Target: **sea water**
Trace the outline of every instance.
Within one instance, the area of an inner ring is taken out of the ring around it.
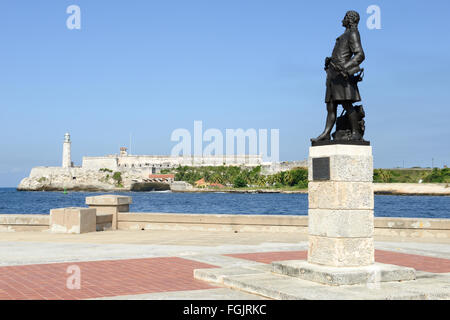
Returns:
[[[134,202],[130,207],[131,212],[189,213],[204,214],[242,214],[281,215],[307,215],[308,207],[308,199],[307,194],[292,194],[270,193],[253,194],[235,193],[183,193],[161,192],[123,192],[113,194],[131,196]],[[19,192],[13,188],[0,188],[0,214],[49,214],[50,209],[69,207],[85,207],[85,197],[106,194],[105,192],[98,193],[88,192],[69,192],[65,194],[61,192]],[[375,216],[386,217],[450,218],[450,196],[405,196],[375,195]]]

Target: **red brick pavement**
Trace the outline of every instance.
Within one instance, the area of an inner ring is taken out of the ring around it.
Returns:
[[[64,299],[71,300],[159,292],[210,289],[215,288],[207,283],[193,279],[193,270],[200,268],[214,268],[215,266],[175,257],[166,258],[135,259],[127,260],[97,261],[16,266],[0,267],[0,300],[30,300],[60,300]],[[67,268],[73,265],[79,266],[81,275],[81,288],[73,290],[67,289],[66,283],[71,274],[67,273]]]
[[[211,289],[215,287],[193,278],[193,269],[216,268],[215,266],[175,257],[159,258],[119,260],[64,263],[0,267],[0,300],[12,299],[23,300],[29,299],[38,300],[50,299],[55,300],[67,299],[71,300],[160,292]],[[436,273],[445,273],[450,272],[450,260],[446,259],[378,250],[375,251],[375,258],[377,262],[413,267],[418,270]],[[284,260],[302,260],[307,258],[307,251],[284,251],[282,252],[273,252],[230,254],[228,256],[266,263]],[[69,266],[79,266],[81,273],[81,288],[77,290],[71,290],[67,288],[66,283],[71,274],[66,273]]]
[[[377,262],[402,266],[411,267],[417,270],[435,273],[446,273],[450,272],[450,260],[446,259],[409,254],[387,251],[379,250],[375,250],[375,259]],[[270,263],[274,261],[293,260],[303,260],[307,259],[307,251],[285,251],[283,252],[266,252],[256,253],[234,254],[229,254],[227,256],[265,263]]]
[[[439,258],[417,255],[401,253],[379,250],[375,250],[375,259],[377,262],[390,264],[402,266],[411,267],[417,270],[429,272],[434,273],[446,273],[450,272],[450,260],[448,259]]]

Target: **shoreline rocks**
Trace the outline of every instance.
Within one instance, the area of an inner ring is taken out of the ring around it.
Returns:
[[[443,183],[373,183],[375,194],[384,195],[412,195],[445,196],[450,196],[450,185]]]
[[[170,190],[173,192],[202,192],[207,193],[211,192],[230,193],[273,193],[296,194],[308,194],[307,189],[301,190],[263,189],[221,189],[195,188],[187,182],[181,181],[176,181],[166,187],[162,188],[160,183],[151,184],[145,182],[141,172],[132,170],[120,171],[120,182],[113,178],[114,174],[112,171],[90,170],[77,167],[68,168],[54,167],[37,167],[32,169],[29,177],[23,179],[17,188],[18,191],[66,191],[95,192],[126,192],[133,191]],[[450,188],[449,184],[441,183],[373,183],[375,194],[384,195],[415,195],[438,196],[450,196]],[[154,190],[153,186],[158,187]]]
[[[86,169],[78,167],[63,168],[59,167],[37,167],[32,169],[29,177],[23,179],[17,188],[18,191],[64,191],[105,192],[124,192],[137,190],[140,191],[148,191],[153,188],[158,189],[165,187],[158,183],[146,183],[141,171],[137,170],[133,170],[119,171]],[[169,189],[168,184],[165,189]]]

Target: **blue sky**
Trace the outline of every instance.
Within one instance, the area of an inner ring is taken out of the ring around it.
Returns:
[[[171,132],[179,127],[193,131],[193,120],[202,120],[204,128],[233,129],[280,129],[280,160],[303,159],[307,157],[310,137],[317,136],[323,129],[326,112],[324,103],[325,85],[324,58],[330,55],[336,38],[342,33],[341,21],[347,9],[357,10],[361,16],[360,31],[367,60],[363,64],[367,75],[359,87],[366,111],[367,137],[373,144],[375,167],[430,166],[433,158],[435,166],[450,165],[449,119],[450,29],[448,21],[450,5],[449,1],[385,1],[213,0],[131,0],[127,1],[111,0],[49,0],[43,1],[5,0],[0,3],[0,108],[1,115],[0,144],[0,186],[15,186],[35,166],[60,166],[63,136],[67,130],[72,134],[72,158],[79,165],[82,157],[117,153],[119,146],[128,145],[130,133],[133,137],[132,152],[136,154],[169,154],[175,143],[170,141]],[[367,7],[374,4],[381,8],[382,30],[370,30],[366,27]],[[66,8],[73,4],[81,7],[81,30],[68,30]]]

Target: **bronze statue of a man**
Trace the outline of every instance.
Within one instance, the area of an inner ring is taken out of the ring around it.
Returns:
[[[325,129],[322,134],[316,138],[311,140],[313,143],[318,141],[331,140],[330,134],[336,121],[337,107],[340,103],[346,111],[346,121],[348,128],[348,134],[344,140],[358,141],[362,140],[364,132],[364,122],[361,116],[364,112],[361,105],[356,110],[352,103],[362,100],[358,88],[357,83],[362,80],[361,75],[363,71],[359,66],[365,60],[365,55],[361,43],[358,25],[360,18],[359,14],[355,11],[348,11],[342,21],[342,25],[347,29],[341,36],[337,38],[336,43],[331,56],[325,59],[325,69],[327,73],[325,101],[327,105],[327,116]],[[343,139],[342,137],[337,138],[333,135],[336,140]],[[338,127],[340,122],[338,121]]]

